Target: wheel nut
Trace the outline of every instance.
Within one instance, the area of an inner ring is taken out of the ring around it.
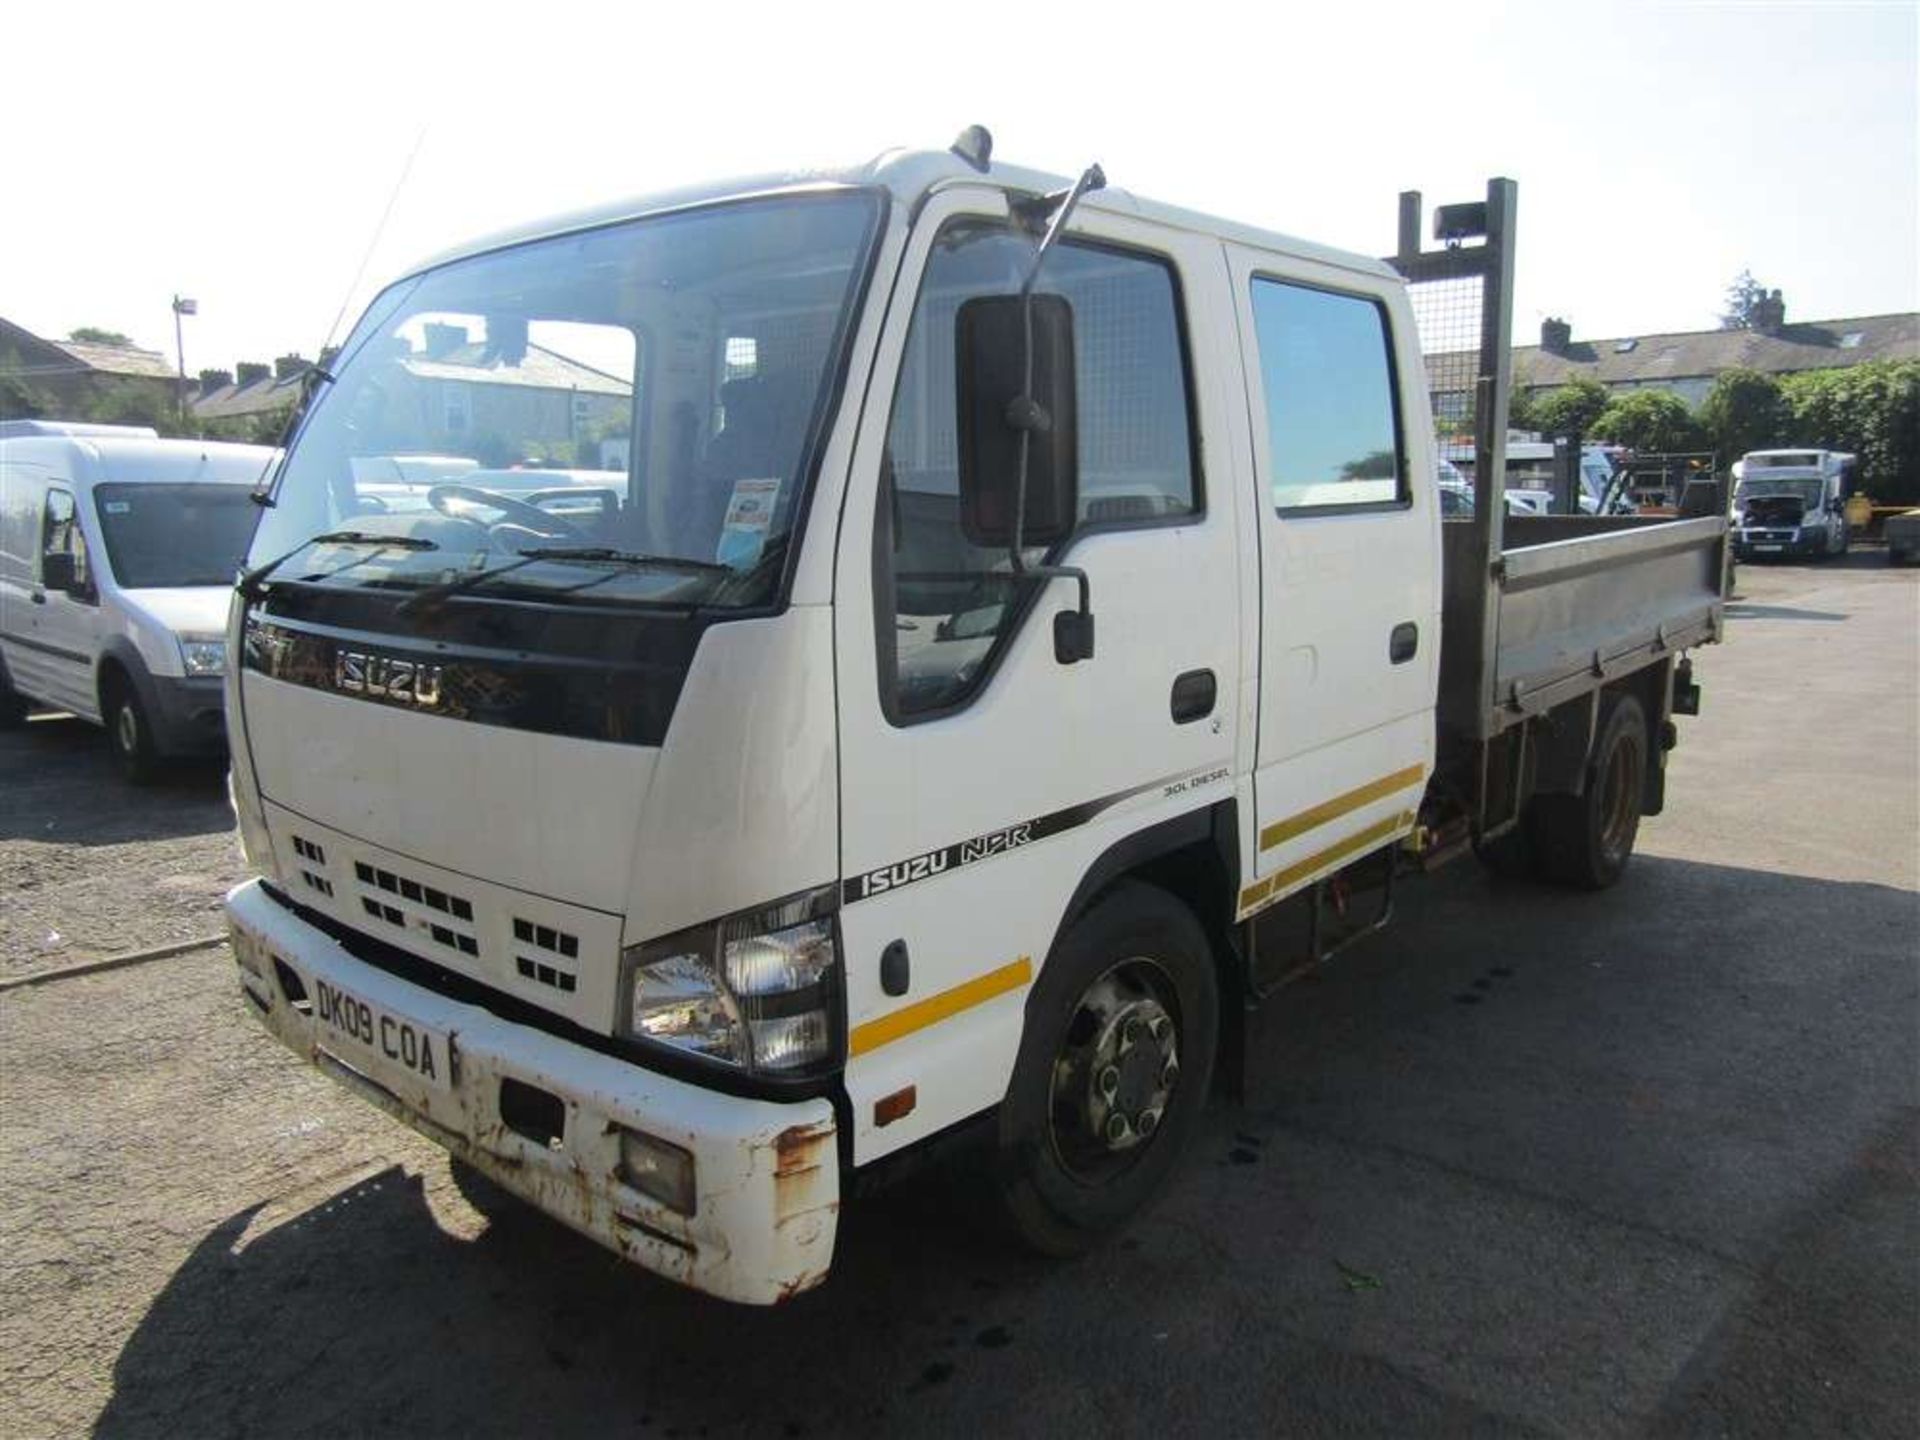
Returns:
[[[1152,1135],[1157,1128],[1161,1112],[1153,1109],[1149,1109],[1140,1113],[1135,1122],[1135,1128],[1143,1138]]]
[[[1117,1067],[1109,1065],[1100,1072],[1098,1082],[1101,1093],[1109,1099],[1115,1094],[1119,1086],[1120,1076]]]
[[[1163,1067],[1160,1077],[1161,1088],[1171,1089],[1177,1081],[1180,1068],[1177,1060],[1169,1059]]]
[[[1121,1038],[1123,1043],[1130,1046],[1138,1041],[1140,1029],[1139,1021],[1135,1018],[1130,1016],[1123,1023],[1121,1031]]]
[[[1172,1028],[1170,1020],[1164,1014],[1153,1021],[1151,1027],[1151,1034],[1156,1041],[1164,1043],[1170,1038]]]
[[[1107,1120],[1105,1129],[1108,1142],[1116,1145],[1127,1138],[1130,1128],[1127,1118],[1123,1114],[1113,1113]]]

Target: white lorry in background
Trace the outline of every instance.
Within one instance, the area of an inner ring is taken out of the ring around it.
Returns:
[[[19,724],[31,702],[105,725],[122,772],[135,781],[150,778],[166,757],[222,754],[226,616],[233,582],[260,511],[249,499],[275,453],[259,446],[158,438],[150,428],[26,420],[0,422],[0,724]]]
[[[826,1277],[843,1200],[936,1146],[980,1142],[1019,1233],[1055,1254],[1092,1246],[1150,1199],[1195,1130],[1216,1070],[1252,1074],[1252,1000],[1384,921],[1397,873],[1478,846],[1495,862],[1589,889],[1611,885],[1663,794],[1664,756],[1697,701],[1684,651],[1719,635],[1725,515],[1663,524],[1622,517],[1506,517],[1494,498],[1442,524],[1428,394],[1407,285],[1393,265],[1115,193],[992,162],[976,129],[949,153],[892,153],[862,168],[692,190],[553,221],[435,260],[384,290],[352,333],[275,478],[231,614],[233,799],[255,878],[227,899],[239,986],[269,1032],[353,1091],[452,1151],[457,1177],[488,1179],[648,1269],[734,1301],[777,1302]],[[430,485],[419,509],[360,492],[376,444],[358,417],[384,406],[381,449],[443,453],[450,441],[406,387],[427,324],[465,328],[473,414],[517,415],[523,432],[492,437],[522,454],[612,454],[593,427],[631,438],[628,471],[516,493],[474,469]],[[620,414],[494,405],[530,346],[619,378]],[[1438,275],[1498,261],[1510,295],[1511,241],[1430,252]],[[1514,187],[1497,181],[1486,234],[1505,233]],[[1482,388],[1507,394],[1504,345]]]
[[[1844,507],[1851,488],[1857,457],[1847,453],[1813,449],[1777,449],[1747,453],[1733,466],[1733,542],[1737,559],[1806,557],[1825,558],[1846,554],[1851,540]]]

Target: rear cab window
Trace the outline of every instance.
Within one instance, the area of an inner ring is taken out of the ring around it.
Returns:
[[[1273,506],[1280,516],[1350,512],[1401,507],[1411,503],[1392,354],[1392,335],[1385,306],[1376,299],[1256,275],[1252,283],[1252,304],[1266,413]]]

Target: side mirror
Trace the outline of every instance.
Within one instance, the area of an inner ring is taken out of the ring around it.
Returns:
[[[42,584],[45,589],[71,593],[77,589],[74,557],[71,553],[62,551],[43,553],[41,565]]]
[[[1013,294],[975,297],[962,303],[956,320],[958,483],[961,529],[968,541],[983,548],[1004,549],[1014,545],[1021,436],[1030,435],[1023,526],[1019,527],[1021,546],[1048,546],[1071,534],[1078,513],[1076,382],[1073,314],[1069,301],[1056,294],[1032,294],[1032,385],[1024,386],[1025,341],[1022,298]]]

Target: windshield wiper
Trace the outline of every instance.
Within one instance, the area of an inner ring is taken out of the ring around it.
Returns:
[[[452,596],[466,592],[487,581],[534,564],[544,557],[524,552],[519,558],[509,563],[473,572],[457,579],[425,587],[401,602],[396,608],[396,615],[407,616],[432,607]]]
[[[520,551],[522,559],[610,563],[629,568],[656,568],[683,571],[689,573],[714,573],[732,575],[735,567],[722,563],[685,557],[655,555],[622,551],[607,547],[543,547]]]
[[[399,549],[413,551],[430,551],[439,549],[438,543],[424,537],[401,535],[386,535],[352,529],[326,532],[309,537],[285,553],[241,574],[235,583],[242,599],[250,603],[260,598],[262,582],[283,563],[312,546],[325,544],[348,545],[370,545],[382,549]]]

